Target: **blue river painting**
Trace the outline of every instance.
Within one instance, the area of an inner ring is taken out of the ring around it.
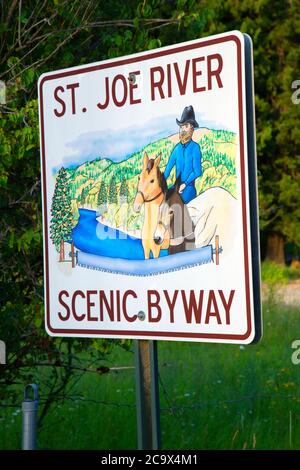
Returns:
[[[131,260],[144,260],[144,253],[142,245],[142,240],[126,234],[117,229],[113,228],[101,223],[97,219],[101,214],[96,211],[83,208],[79,210],[79,219],[77,224],[72,231],[72,239],[76,248],[86,253],[112,258],[119,258]],[[168,255],[168,250],[161,250],[160,257]]]

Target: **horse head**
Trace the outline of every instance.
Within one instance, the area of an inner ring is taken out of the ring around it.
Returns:
[[[142,170],[138,178],[138,184],[137,191],[134,202],[134,211],[139,213],[141,207],[144,203],[151,202],[158,198],[162,193],[166,191],[167,187],[164,177],[159,168],[161,157],[160,153],[155,159],[149,159],[147,152],[144,153],[143,165]]]
[[[187,208],[183,202],[179,193],[180,181],[176,181],[174,187],[168,190],[159,209],[158,221],[156,229],[154,233],[154,242],[159,246],[163,244],[165,248],[169,249],[169,253],[182,251],[186,251],[188,249],[194,249],[194,227]]]
[[[169,248],[171,240],[174,238],[174,227],[178,226],[178,221],[180,222],[182,218],[181,216],[182,208],[180,202],[181,198],[177,198],[176,195],[178,195],[178,190],[174,187],[166,192],[164,199],[159,208],[158,223],[154,235],[154,241],[157,245],[161,245],[164,243],[165,248]]]

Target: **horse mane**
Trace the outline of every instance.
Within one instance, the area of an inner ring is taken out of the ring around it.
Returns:
[[[167,183],[164,175],[160,170],[158,166],[157,168],[157,176],[159,185],[163,192],[166,193],[168,189]],[[154,166],[154,163],[155,159],[149,159],[147,166],[147,170],[148,174],[150,173]]]
[[[157,168],[157,174],[158,182],[160,187],[163,192],[163,193],[167,193],[168,189],[167,183],[164,174],[159,170],[161,169]]]
[[[174,186],[170,187],[172,188],[167,188],[166,195],[166,200],[168,200],[176,193],[178,193],[179,197],[181,197],[179,193],[179,188],[181,184],[181,180],[180,175],[176,180]]]

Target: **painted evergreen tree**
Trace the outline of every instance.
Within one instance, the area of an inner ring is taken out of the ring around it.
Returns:
[[[108,202],[111,204],[117,204],[117,195],[116,184],[116,180],[114,176],[113,176],[110,181],[109,189],[108,194]]]
[[[71,242],[72,218],[71,197],[70,197],[68,185],[68,175],[66,170],[62,167],[57,174],[56,183],[52,201],[51,212],[50,237],[60,255],[60,261],[64,261],[64,242]]]
[[[98,208],[102,211],[105,212],[107,209],[107,190],[106,185],[104,180],[102,180],[98,194],[97,203]]]
[[[80,201],[82,206],[88,203],[88,199],[90,188],[91,190],[91,185],[84,187],[81,192]]]
[[[126,179],[123,179],[119,190],[119,194],[120,202],[127,202],[128,200],[129,195],[129,191]]]
[[[83,188],[81,192],[80,201],[81,205],[83,206],[85,204],[87,193],[86,188]]]

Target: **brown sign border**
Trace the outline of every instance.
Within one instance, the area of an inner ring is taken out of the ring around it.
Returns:
[[[242,52],[244,52],[240,39],[232,33],[223,37],[215,38],[162,50],[156,50],[155,52],[137,56],[89,66],[84,68],[68,70],[43,76],[39,84],[40,129],[41,135],[43,194],[43,202],[45,261],[46,301],[46,320],[48,330],[55,335],[68,336],[73,334],[77,336],[81,334],[97,336],[132,337],[136,339],[143,337],[153,337],[161,339],[168,338],[180,339],[181,338],[190,338],[245,341],[252,333],[250,289],[249,257],[247,227],[247,215],[245,175],[245,147],[244,136],[243,103],[242,62]],[[243,232],[244,254],[245,283],[247,318],[247,331],[243,335],[227,334],[193,333],[179,332],[159,332],[123,330],[79,329],[56,329],[51,327],[50,320],[49,267],[48,234],[47,195],[46,190],[47,186],[45,158],[45,140],[44,117],[43,86],[46,81],[90,72],[139,62],[151,59],[220,43],[228,42],[230,41],[236,42],[237,50],[237,66],[238,88],[239,112],[240,156],[241,180],[241,187],[243,215]]]

